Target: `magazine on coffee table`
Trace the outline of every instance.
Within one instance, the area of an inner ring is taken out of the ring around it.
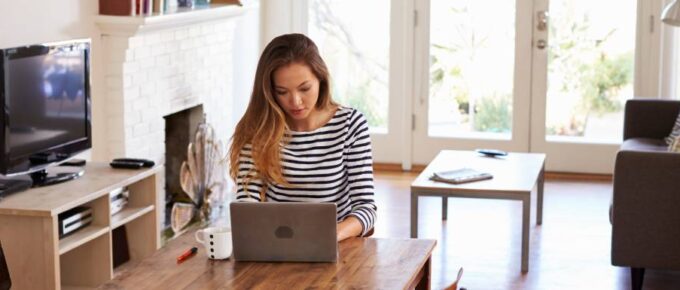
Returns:
[[[472,182],[481,180],[492,179],[493,175],[487,172],[483,172],[470,168],[465,167],[453,170],[444,171],[440,171],[434,172],[430,179],[436,181],[445,182],[454,184],[458,184]]]

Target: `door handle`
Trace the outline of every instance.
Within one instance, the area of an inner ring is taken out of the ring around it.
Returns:
[[[537,30],[542,31],[548,30],[547,29],[548,24],[549,12],[548,11],[538,11],[537,14]]]
[[[537,48],[540,49],[544,49],[546,47],[547,43],[545,40],[541,39],[539,39],[536,44]]]

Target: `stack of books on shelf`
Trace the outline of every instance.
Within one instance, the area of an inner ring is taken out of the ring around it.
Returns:
[[[430,179],[435,181],[451,183],[452,184],[458,184],[472,182],[481,180],[492,179],[493,175],[487,172],[482,172],[471,168],[463,167],[465,168],[454,169],[456,170],[440,171],[434,172]]]
[[[237,0],[99,0],[99,14],[102,15],[129,16],[140,16],[161,15],[165,13],[170,13],[177,12],[181,8],[185,9],[204,8],[209,8],[211,3],[216,4],[238,5],[241,6],[241,1]]]
[[[127,187],[123,187],[110,192],[110,208],[111,216],[119,212],[127,205],[129,198],[129,191]]]
[[[169,10],[176,10],[178,6],[178,0],[99,0],[99,14],[104,15],[131,16],[144,15],[161,14]]]

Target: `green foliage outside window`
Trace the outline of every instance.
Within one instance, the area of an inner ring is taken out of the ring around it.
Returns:
[[[365,80],[360,84],[348,87],[347,95],[343,97],[336,91],[334,93],[334,98],[343,105],[354,108],[363,113],[370,127],[386,127],[386,117],[381,115],[380,105],[377,99],[369,97],[370,95],[370,80]]]
[[[619,112],[623,105],[620,94],[621,90],[632,83],[633,75],[633,51],[615,55],[603,48],[617,31],[613,29],[598,39],[593,39],[589,33],[592,23],[591,19],[586,15],[577,20],[573,14],[558,18],[553,18],[554,22],[550,29],[551,39],[548,62],[549,73],[562,77],[558,81],[561,85],[556,88],[556,92],[566,95],[577,94],[580,98],[568,122],[561,124],[554,124],[547,127],[547,134],[553,135],[576,136],[584,136],[586,127],[591,116],[601,116],[606,113]],[[557,26],[564,30],[558,31]],[[565,32],[564,27],[569,27]]]
[[[377,56],[370,49],[366,49],[366,43],[357,41],[357,35],[362,35],[362,31],[352,30],[348,24],[357,19],[348,18],[346,14],[334,8],[359,3],[361,1],[320,0],[310,1],[310,20],[317,29],[323,32],[323,38],[316,40],[318,45],[324,43],[327,47],[326,51],[321,51],[322,55],[328,64],[331,75],[335,77],[332,86],[334,99],[342,105],[352,107],[363,113],[366,118],[370,128],[380,130],[387,129],[387,110],[389,101],[388,82],[388,53]]]
[[[620,111],[622,107],[621,103],[618,99],[618,94],[621,88],[632,81],[633,55],[630,53],[612,57],[602,53],[600,57],[592,64],[583,64],[579,69],[582,99],[581,104],[581,110],[588,113],[592,113],[600,115],[604,113]]]
[[[506,133],[511,131],[512,110],[511,97],[509,96],[494,96],[490,97],[481,98],[476,105],[473,124],[474,130],[481,132]]]

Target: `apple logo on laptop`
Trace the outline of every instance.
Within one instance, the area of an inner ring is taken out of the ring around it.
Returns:
[[[288,239],[292,238],[294,233],[292,228],[291,228],[287,226],[279,226],[275,231],[275,236],[278,238],[284,239]]]

